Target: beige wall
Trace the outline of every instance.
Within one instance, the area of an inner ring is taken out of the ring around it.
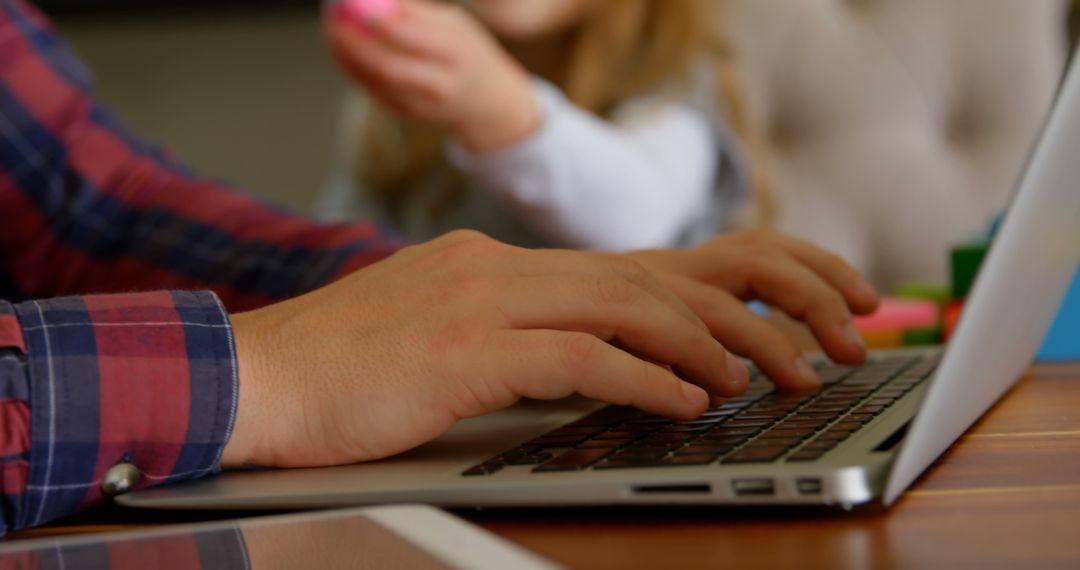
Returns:
[[[207,174],[227,178],[261,195],[297,208],[306,208],[320,188],[328,166],[342,85],[321,41],[316,8],[277,9],[263,15],[197,13],[182,15],[163,15],[72,17],[59,21],[60,28],[97,73],[99,95],[134,131],[167,144],[175,153]]]

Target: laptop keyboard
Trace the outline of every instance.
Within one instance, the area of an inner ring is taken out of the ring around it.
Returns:
[[[777,392],[765,377],[752,369],[748,391],[706,411],[699,419],[679,422],[629,407],[610,406],[540,436],[465,470],[463,476],[487,476],[510,466],[533,466],[534,473],[707,465],[715,463],[725,464],[815,461],[838,445],[931,375],[939,362],[937,356],[874,356],[862,365],[853,367],[824,362],[816,365],[824,387],[816,392]]]

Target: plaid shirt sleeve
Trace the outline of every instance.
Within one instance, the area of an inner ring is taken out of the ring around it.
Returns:
[[[401,242],[372,224],[320,225],[259,202],[220,183],[197,176],[156,148],[129,135],[92,97],[89,74],[41,13],[22,0],[0,0],[0,263],[0,471],[0,532],[39,524],[94,504],[101,499],[100,478],[111,465],[128,460],[142,470],[142,485],[189,479],[213,471],[230,430],[237,393],[231,329],[226,311],[246,310],[307,291],[395,252]]]
[[[215,471],[234,416],[238,389],[231,331],[226,313],[214,295],[208,292],[150,292],[134,294],[68,297],[14,304],[0,301],[0,404],[3,408],[0,458],[3,492],[0,523],[5,530],[37,525],[95,504],[102,499],[101,482],[105,472],[116,463],[129,462],[142,472],[141,486],[195,478]]]

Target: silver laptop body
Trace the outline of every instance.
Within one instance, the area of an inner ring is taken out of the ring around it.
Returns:
[[[815,461],[790,461],[798,447],[773,462],[729,463],[721,459],[704,465],[536,472],[537,465],[508,465],[475,476],[462,474],[511,449],[580,419],[605,406],[588,400],[572,399],[554,403],[526,402],[498,413],[462,421],[444,436],[410,452],[378,462],[330,468],[233,472],[191,483],[157,488],[119,497],[119,503],[134,507],[199,509],[336,507],[345,505],[414,502],[451,506],[533,506],[681,504],[805,504],[851,506],[877,501],[891,505],[926,468],[1013,385],[1031,363],[1080,259],[1080,61],[1074,61],[995,241],[985,261],[954,336],[947,349],[874,352],[871,363],[911,356],[938,361],[936,372],[911,387],[890,406]]]

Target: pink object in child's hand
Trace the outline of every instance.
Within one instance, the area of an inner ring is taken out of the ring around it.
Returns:
[[[399,6],[397,0],[342,0],[336,8],[337,15],[361,23],[365,23],[391,16],[397,12]]]

